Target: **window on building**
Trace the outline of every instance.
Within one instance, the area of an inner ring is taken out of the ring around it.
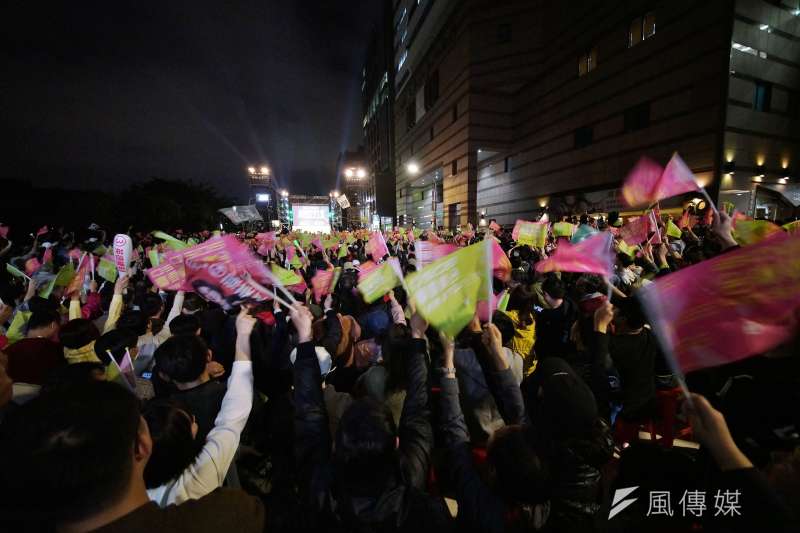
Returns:
[[[512,28],[511,24],[504,23],[506,24],[498,24],[497,28],[496,37],[496,43],[501,44],[508,43],[512,41]]]
[[[454,104],[452,108],[452,122],[455,122],[458,118],[458,108],[457,104]]]
[[[443,180],[439,179],[441,180],[435,181],[434,191],[434,201],[437,203],[441,203],[443,200]]]
[[[510,168],[510,159],[509,157],[505,157],[504,160],[504,168],[503,172],[505,173],[508,173]]]
[[[431,126],[429,129],[429,137],[428,141],[430,142],[433,141],[434,135],[434,128]]]
[[[578,62],[578,72],[579,78],[583,76],[594,70],[597,66],[597,47],[595,46],[579,57]]]
[[[406,124],[407,130],[411,130],[414,126],[416,121],[416,113],[415,102],[411,102],[406,109]]]
[[[650,103],[648,102],[633,107],[626,110],[624,116],[624,129],[626,133],[643,129],[649,126],[650,122]]]
[[[574,135],[574,145],[576,149],[580,149],[589,145],[593,142],[593,128],[590,126],[585,126],[575,130]]]
[[[655,35],[656,29],[656,20],[655,13],[651,12],[641,16],[637,17],[632,20],[629,26],[628,37],[628,47],[632,47],[649,38]]]
[[[455,176],[458,172],[458,160],[456,159],[454,159],[451,164],[451,175]]]
[[[772,84],[762,80],[755,80],[755,86],[753,108],[757,111],[762,111],[766,112],[770,111],[772,94]]]
[[[426,81],[425,86],[424,98],[425,108],[426,111],[431,109],[439,96],[439,79],[438,70],[436,70],[429,75]]]

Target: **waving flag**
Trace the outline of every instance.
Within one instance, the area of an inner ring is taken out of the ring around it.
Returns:
[[[189,244],[161,231],[154,231],[153,234],[154,237],[164,240],[168,246],[170,246],[174,250],[181,250],[189,247]]]
[[[653,244],[660,244],[662,243],[660,230],[657,218],[656,219],[655,211],[651,210],[649,216],[649,231],[654,233],[650,241]]]
[[[301,276],[292,271],[283,268],[275,264],[274,263],[271,267],[272,272],[276,277],[281,284],[285,286],[295,285],[300,283],[303,281]]]
[[[790,234],[800,234],[800,220],[798,220],[783,225],[782,228],[783,228]]]
[[[664,170],[658,164],[643,156],[627,176],[622,189],[623,197],[629,206],[651,205],[662,199],[693,191],[700,191],[699,187],[692,172],[676,152],[672,157]]]
[[[736,241],[742,245],[752,245],[778,233],[783,233],[783,230],[775,224],[766,220],[738,220],[735,224],[733,234]]]
[[[682,234],[681,230],[670,218],[667,222],[666,231],[667,235],[674,238],[681,238]]]
[[[650,218],[646,215],[638,217],[631,220],[621,228],[620,227],[619,236],[628,244],[634,246],[639,244],[647,239],[650,226]]]
[[[576,244],[564,243],[560,244],[551,257],[536,263],[535,270],[539,272],[549,272],[558,271],[592,273],[607,276],[612,275],[614,259],[611,243],[612,236],[607,233],[600,233]]]
[[[10,229],[10,227],[4,224],[0,224],[0,237],[7,239],[7,236]]]
[[[494,232],[500,231],[503,228],[498,224],[495,222],[497,221],[491,221],[488,228]]]
[[[359,277],[358,289],[367,303],[371,303],[382,297],[396,286],[401,283],[402,277],[402,271],[398,259],[393,257],[388,260],[364,275]]]
[[[316,301],[320,302],[325,295],[329,294],[331,284],[334,274],[334,270],[325,270],[319,269],[311,279],[313,294]]]
[[[456,336],[470,321],[475,314],[477,303],[481,296],[481,291],[486,281],[486,262],[491,253],[491,241],[484,240],[455,252],[435,261],[423,269],[408,276],[406,280],[410,295],[419,313],[433,326],[452,337]]]
[[[567,222],[557,222],[552,224],[552,232],[554,237],[562,237],[571,238],[575,230],[575,226],[571,223]]]
[[[800,237],[776,233],[772,238],[728,252],[660,278],[639,290],[645,309],[666,352],[674,356],[678,366],[685,372],[725,364],[767,351],[789,340],[795,335],[800,304]]]
[[[519,244],[540,248],[544,248],[546,241],[549,224],[546,222],[532,222],[519,219],[516,222],[512,234],[512,238]]]
[[[389,252],[383,234],[379,231],[373,231],[366,246],[366,251],[372,256],[373,260],[378,261],[390,253]]]
[[[509,259],[495,238],[490,238],[491,243],[493,276],[505,282],[509,281],[511,278],[512,265]]]

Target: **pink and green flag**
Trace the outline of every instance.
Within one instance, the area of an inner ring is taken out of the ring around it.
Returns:
[[[116,266],[113,260],[102,256],[97,266],[97,273],[102,277],[109,282],[113,283],[116,281],[118,274]]]
[[[562,237],[571,238],[575,230],[575,226],[571,223],[567,222],[557,222],[552,224],[552,232],[554,237]]]
[[[733,236],[740,245],[751,245],[759,242],[769,237],[778,233],[783,233],[781,227],[767,220],[737,220],[734,227]]]
[[[650,159],[645,157],[641,158],[625,179],[622,190],[623,197],[629,206],[648,206],[654,204],[662,199],[693,191],[701,191],[692,172],[676,152],[672,157],[666,167],[662,169],[662,167]]]
[[[371,303],[381,298],[396,286],[402,282],[402,271],[398,259],[393,257],[388,260],[359,279],[358,288],[366,302]]]
[[[537,248],[544,248],[546,241],[549,224],[546,222],[533,222],[521,220],[517,220],[514,228],[512,232],[512,237],[518,244],[527,245]]]
[[[420,314],[432,325],[449,336],[454,337],[469,323],[476,311],[478,300],[486,297],[487,263],[491,257],[491,240],[485,240],[459,250],[435,261],[423,269],[408,276],[406,282],[411,298]]]

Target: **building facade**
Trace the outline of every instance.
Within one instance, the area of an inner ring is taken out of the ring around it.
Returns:
[[[396,209],[395,197],[394,108],[395,69],[393,67],[394,56],[393,37],[392,0],[382,0],[382,9],[378,24],[372,32],[362,73],[362,109],[363,113],[364,153],[368,171],[374,183],[375,195],[375,212],[378,216],[382,227],[393,226]]]
[[[740,210],[772,218],[786,218],[796,211],[800,149],[798,134],[800,83],[800,19],[797,1],[729,0],[659,2],[634,0],[625,3],[465,0],[461,2],[402,0],[395,3],[395,22],[397,209],[399,223],[454,228],[485,216],[506,225],[548,211],[555,215],[624,210],[618,190],[627,172],[643,154],[664,163],[677,150],[712,196],[721,201],[732,201]],[[690,195],[672,201],[677,204],[691,200]]]
[[[255,205],[264,219],[265,226],[269,227],[277,225],[275,221],[280,221],[280,199],[279,195],[272,172],[269,166],[263,165],[248,167],[248,180],[250,188],[250,195],[249,202]]]

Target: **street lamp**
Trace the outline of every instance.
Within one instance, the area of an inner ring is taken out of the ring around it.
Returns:
[[[420,169],[418,164],[414,162],[411,162],[407,163],[406,168],[409,174],[415,175],[419,173]]]
[[[356,176],[359,178],[365,178],[366,176],[366,170],[362,168],[358,168],[356,171]]]
[[[264,175],[269,175],[270,171],[269,167],[265,166],[261,166],[260,169],[260,173]]]
[[[253,166],[249,167],[248,168],[248,173],[251,174],[255,174],[256,170],[255,167],[251,167]]]
[[[351,168],[347,168],[345,171],[345,176],[349,178],[352,178],[354,175],[354,170]]]
[[[287,198],[289,194],[287,190],[284,189],[280,191],[280,193],[283,198]]]

